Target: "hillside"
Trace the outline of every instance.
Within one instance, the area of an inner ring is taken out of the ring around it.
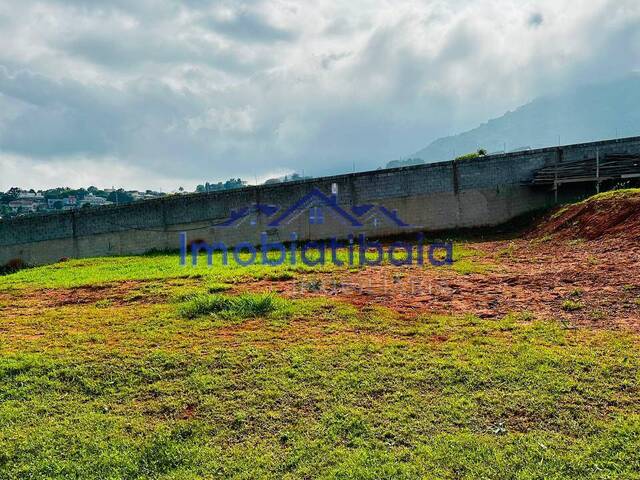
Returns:
[[[534,230],[534,236],[552,236],[557,239],[594,240],[605,238],[610,239],[614,238],[625,242],[637,242],[640,238],[640,189],[627,189],[607,192],[589,198],[582,202],[562,208],[556,212]]]
[[[615,82],[583,87],[573,91],[568,91],[554,96],[542,97],[464,133],[436,140],[427,147],[409,156],[429,162],[448,160],[457,155],[475,151],[479,148],[485,148],[490,152],[503,151],[505,147],[509,151],[557,145],[559,139],[562,144],[578,143],[627,136],[640,135],[640,109],[631,106],[640,105],[640,75],[634,75]]]

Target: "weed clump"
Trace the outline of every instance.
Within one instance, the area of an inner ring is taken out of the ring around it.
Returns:
[[[295,276],[292,272],[286,271],[277,272],[279,271],[275,272],[271,272],[267,274],[265,278],[268,280],[273,281],[286,281],[291,280],[295,278]]]
[[[583,289],[579,288],[575,288],[569,293],[569,297],[574,298],[580,298],[583,294]]]
[[[211,293],[217,293],[229,290],[232,288],[232,285],[227,283],[213,283],[208,286],[208,292]]]
[[[562,305],[562,309],[565,311],[574,311],[581,310],[583,307],[582,303],[574,301],[575,300],[565,300]]]
[[[180,314],[184,317],[191,319],[207,315],[219,315],[226,318],[247,318],[264,317],[277,310],[279,303],[278,299],[272,294],[244,294],[237,296],[232,296],[217,294],[210,295],[204,294],[200,294],[194,296],[180,307]]]

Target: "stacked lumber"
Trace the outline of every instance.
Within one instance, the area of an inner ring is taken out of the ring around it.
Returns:
[[[568,183],[591,182],[640,177],[640,155],[608,154],[598,157],[560,163],[542,168],[536,172],[531,182],[535,185],[548,185]]]

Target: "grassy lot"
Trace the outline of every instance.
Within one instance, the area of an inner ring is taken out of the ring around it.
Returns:
[[[404,317],[382,307],[359,308],[322,298],[294,300],[261,294],[231,295],[228,286],[261,278],[275,280],[308,273],[304,268],[228,267],[181,269],[174,254],[141,257],[77,260],[0,277],[0,479],[53,478],[131,479],[262,478],[379,478],[512,479],[555,478],[640,479],[640,357],[638,336],[617,331],[564,329],[560,323],[518,312],[501,319],[437,316]],[[50,299],[65,288],[92,285],[99,294],[88,303],[56,303]],[[457,251],[458,274],[492,268],[468,246]],[[100,288],[134,280],[122,295],[126,303],[99,297]]]
[[[276,278],[285,272],[293,274],[301,273],[326,272],[350,268],[360,269],[358,250],[354,252],[354,265],[349,268],[347,252],[343,249],[338,251],[337,259],[345,263],[344,267],[336,267],[331,262],[331,255],[327,252],[325,265],[310,267],[301,263],[299,259],[295,265],[291,265],[289,254],[283,266],[265,267],[258,263],[247,267],[236,264],[230,254],[227,265],[222,266],[222,256],[217,251],[212,258],[212,266],[208,266],[206,256],[200,255],[196,266],[191,265],[191,256],[187,260],[190,265],[180,266],[178,254],[161,253],[152,255],[111,257],[71,260],[47,266],[23,270],[11,275],[0,276],[0,292],[28,288],[68,288],[131,280],[154,280],[180,278],[206,278],[212,281],[229,282],[240,282],[252,279]],[[493,267],[478,250],[468,243],[456,242],[453,249],[453,259],[455,263],[450,267],[435,267],[449,269],[462,274],[485,272]],[[318,258],[312,251],[309,259]],[[383,264],[389,264],[386,256]],[[366,258],[375,259],[374,254]],[[425,266],[430,266],[425,258]]]

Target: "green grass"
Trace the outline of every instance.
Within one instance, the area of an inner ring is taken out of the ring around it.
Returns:
[[[581,288],[573,288],[569,294],[570,297],[575,298],[579,298],[583,296],[584,290]]]
[[[345,264],[342,268],[332,264],[330,252],[325,259],[325,265],[312,267],[298,262],[293,266],[288,258],[285,264],[276,267],[258,264],[245,267],[235,263],[231,257],[227,265],[222,265],[222,256],[218,253],[213,256],[212,266],[208,266],[206,256],[200,256],[196,266],[180,266],[178,254],[152,254],[139,256],[105,257],[71,260],[56,264],[27,269],[8,275],[0,276],[0,292],[30,288],[70,288],[93,285],[102,285],[114,282],[177,279],[204,279],[213,286],[218,285],[232,284],[245,279],[263,279],[273,281],[281,281],[294,280],[299,274],[318,273],[326,273],[350,269],[347,250],[339,250],[337,258]],[[425,252],[425,268],[445,268],[461,274],[478,273],[485,273],[492,270],[494,266],[477,250],[470,247],[465,242],[455,242],[453,250],[454,265],[445,267],[432,267],[429,263]],[[358,264],[359,258],[357,250],[354,256],[354,270],[362,268]],[[384,264],[389,264],[386,254]],[[376,257],[368,254],[372,260]]]
[[[426,317],[408,323],[381,309],[368,313],[317,304],[311,317],[260,332],[238,330],[229,345],[216,337],[217,326],[200,326],[189,333],[204,344],[202,350],[186,351],[179,345],[185,324],[168,311],[158,323],[158,312],[138,312],[133,326],[126,317],[111,319],[111,330],[132,329],[126,342],[113,351],[96,339],[97,330],[57,352],[25,346],[21,352],[5,352],[0,359],[0,478],[275,478],[633,478],[639,470],[640,422],[637,386],[640,364],[636,338],[604,332],[577,333],[547,322],[520,323],[516,316],[494,321],[474,318]],[[325,340],[310,334],[297,336],[310,319],[325,332]],[[50,342],[65,342],[52,334]],[[356,325],[361,335],[349,334]],[[93,328],[104,331],[98,322]]]
[[[255,317],[263,317],[271,313],[278,308],[278,301],[273,294],[245,294],[237,296],[232,296],[215,294],[213,295],[197,295],[190,299],[180,307],[180,312],[184,317],[193,319],[201,316],[213,314],[218,314],[228,318],[234,318],[243,319]]]
[[[403,316],[383,307],[367,305],[361,308],[321,298],[289,300],[269,293],[231,295],[243,281],[261,279],[278,270],[261,267],[199,270],[193,275],[180,269],[173,255],[84,260],[23,271],[0,280],[0,479],[34,478],[131,479],[261,478],[392,479],[436,478],[449,479],[631,479],[640,477],[640,417],[640,337],[620,331],[572,329],[523,311],[498,319],[480,319],[473,316]],[[148,279],[120,295],[94,298],[90,302],[45,306],[55,291],[38,292],[34,287],[58,288],[81,285],[107,285],[131,279]],[[470,244],[457,251],[457,260],[486,261]],[[313,271],[282,268],[281,272],[303,277]]]
[[[266,278],[271,281],[285,281],[294,279],[296,276],[295,274],[289,271],[281,271],[277,272],[271,272],[266,275]]]
[[[214,282],[216,283],[209,284],[207,288],[209,293],[217,293],[227,291],[231,289],[233,285],[226,283],[222,283]]]
[[[562,304],[561,308],[564,310],[569,312],[581,310],[585,306],[580,302],[578,302],[573,300],[567,299]]]
[[[626,199],[636,197],[640,199],[640,188],[630,188],[626,189],[613,190],[601,193],[588,198],[583,202],[589,202],[606,200],[619,199]]]
[[[557,209],[550,217],[552,220],[560,217],[576,205],[584,205],[589,203],[615,200],[620,199],[636,198],[640,200],[640,188],[631,188],[629,189],[625,189],[613,190],[594,195],[574,204],[567,204]]]
[[[491,263],[485,258],[483,258],[483,254],[474,248],[470,248],[466,243],[454,243],[453,256],[454,264],[450,267],[454,272],[465,275],[474,274],[483,274],[495,270],[495,265]]]
[[[209,267],[204,256],[200,258],[197,266],[180,266],[178,254],[153,254],[155,255],[79,259],[51,265],[23,270],[14,274],[0,277],[0,290],[27,288],[69,288],[88,285],[97,285],[126,280],[156,280],[176,278],[195,279],[204,278],[214,283],[222,283],[233,282],[242,277],[251,278],[260,278],[268,273],[272,275],[288,270],[288,266],[274,267],[255,265],[244,267],[230,261],[228,265],[222,265],[222,259],[219,254],[214,257],[213,265]]]

